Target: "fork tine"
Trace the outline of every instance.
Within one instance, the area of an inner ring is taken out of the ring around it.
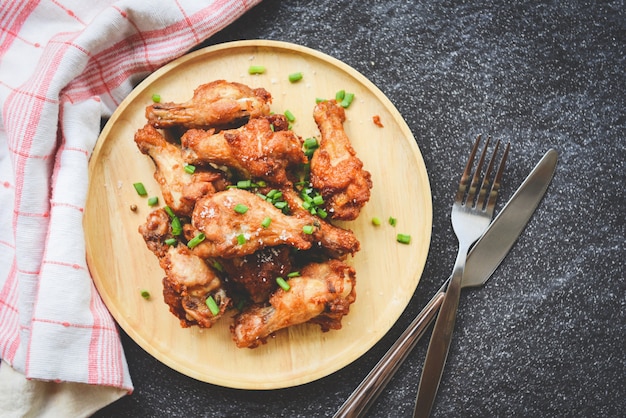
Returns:
[[[510,147],[510,143],[507,143],[503,154],[500,163],[499,167],[490,191],[485,210],[490,215],[492,215],[494,210],[504,170]]]
[[[479,194],[476,203],[476,207],[480,209],[484,209],[485,205],[488,195],[487,190],[491,184],[490,179],[497,155],[498,150],[500,146],[501,141],[497,140],[496,144],[491,157],[487,168],[484,174]]]
[[[485,160],[488,147],[491,137],[487,137],[485,144],[474,172],[470,188],[468,192],[466,201],[466,205],[473,205],[476,198],[476,194],[480,180],[481,170]]]
[[[464,197],[469,185],[473,163],[479,145],[481,140],[481,135],[478,135],[475,141],[473,146],[465,168],[460,181],[458,190],[455,199],[456,202],[462,204],[464,201]]]

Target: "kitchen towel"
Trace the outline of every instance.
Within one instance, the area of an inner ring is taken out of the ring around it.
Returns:
[[[88,161],[98,137],[102,120],[110,116],[117,106],[146,75],[190,50],[256,5],[261,0],[241,1],[160,0],[156,1],[13,0],[1,2],[0,17],[0,350],[1,367],[13,369],[0,374],[2,380],[18,372],[27,381],[68,382],[111,388],[126,394],[132,392],[133,386],[116,326],[93,285],[86,262],[82,221],[88,181]]]

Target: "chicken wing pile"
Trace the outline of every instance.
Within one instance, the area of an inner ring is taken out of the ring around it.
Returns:
[[[341,322],[355,299],[356,272],[345,260],[360,249],[360,243],[351,230],[333,225],[332,220],[355,220],[370,197],[371,178],[353,149],[343,127],[346,111],[334,100],[319,102],[312,111],[321,137],[304,140],[291,129],[285,116],[270,113],[271,94],[262,88],[253,89],[242,84],[220,80],[197,87],[190,101],[183,103],[154,103],[146,108],[147,124],[136,132],[134,139],[139,150],[151,158],[155,167],[154,177],[160,186],[166,206],[152,211],[139,229],[149,250],[155,254],[165,274],[163,281],[164,300],[183,327],[196,326],[209,328],[229,311],[235,312],[230,330],[237,347],[258,347],[280,329],[307,322],[319,324],[323,331],[341,328]]]

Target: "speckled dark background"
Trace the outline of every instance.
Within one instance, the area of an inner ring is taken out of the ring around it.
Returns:
[[[610,417],[626,415],[626,278],[624,272],[626,150],[626,9],[623,1],[414,1],[288,1],[266,0],[204,45],[242,39],[267,39],[288,41],[314,48],[345,62],[367,76],[390,98],[410,126],[425,159],[431,183],[434,214],[431,250],[420,285],[400,320],[376,346],[352,364],[330,376],[300,387],[271,391],[245,391],[223,388],[195,381],[164,366],[122,335],[136,392],[95,414],[99,417],[330,417],[450,274],[457,245],[449,221],[451,198],[472,139],[480,132],[511,141],[512,149],[500,205],[509,197],[548,148],[556,148],[560,157],[556,175],[544,199],[517,243],[485,288],[462,293],[456,330],[433,414],[439,417],[581,416]],[[403,417],[411,414],[428,340],[422,340],[369,412],[370,417]]]

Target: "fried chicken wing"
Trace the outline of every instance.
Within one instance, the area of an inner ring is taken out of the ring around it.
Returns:
[[[325,201],[325,207],[331,219],[342,220],[352,220],[356,219],[361,209],[369,199],[372,185],[370,173],[363,169],[363,163],[357,156],[343,127],[345,119],[345,110],[334,100],[328,100],[317,104],[314,109],[314,117],[321,134],[320,146],[315,152],[311,160],[311,180],[313,187],[319,190]]]
[[[240,124],[250,119],[270,114],[271,94],[262,88],[253,89],[243,84],[221,80],[217,80],[210,83],[202,85],[195,89],[192,100],[182,103],[155,103],[147,107],[145,114],[150,124],[157,128],[168,128],[176,126],[181,126],[187,128],[221,128]]]
[[[148,155],[155,164],[155,171],[154,176],[160,186],[165,203],[178,215],[189,215],[198,198],[208,193],[213,193],[226,187],[226,183],[223,173],[217,170],[206,168],[199,169],[192,174],[185,172],[183,158],[179,147],[167,141],[163,135],[151,125],[147,124],[136,132],[134,137],[136,145],[142,153]]]
[[[281,245],[288,245],[303,250],[311,248],[311,235],[304,232],[304,227],[311,228],[313,233],[318,227],[309,220],[285,215],[272,204],[250,192],[243,190],[232,188],[201,198],[197,202],[192,215],[192,225],[195,230],[191,229],[187,233],[193,236],[200,232],[205,235],[205,239],[193,249],[194,253],[203,258],[217,257],[228,258],[239,257],[251,254],[263,248]],[[268,217],[271,221],[267,227],[263,226],[263,220]]]
[[[353,268],[338,260],[331,260],[324,263],[311,263],[300,270],[301,276],[289,279],[290,290],[279,289],[269,298],[269,305],[259,304],[253,305],[239,314],[235,316],[231,331],[233,339],[238,347],[254,348],[265,342],[267,337],[279,330],[290,326],[307,322],[318,318],[317,323],[321,324],[323,331],[341,328],[341,318],[349,313],[349,308],[356,298],[355,285],[355,273]]]
[[[148,248],[157,256],[160,265],[167,275],[163,280],[163,293],[165,302],[169,305],[171,312],[180,319],[181,326],[186,327],[197,325],[204,328],[210,328],[224,313],[230,305],[231,301],[222,285],[221,279],[202,259],[193,254],[184,244],[172,245],[165,244],[165,239],[172,237],[171,232],[169,215],[162,209],[156,209],[149,214],[145,223],[139,227],[139,231],[142,235]],[[206,301],[210,295],[217,304],[220,312],[214,315],[207,306]]]
[[[221,166],[226,166],[237,171],[242,176],[248,178],[264,179],[275,184],[285,184],[289,182],[287,171],[290,167],[294,167],[305,163],[307,159],[302,150],[302,140],[293,131],[272,129],[272,122],[274,118],[253,118],[245,125],[237,129],[226,130],[218,132],[193,129],[188,130],[181,138],[185,160],[191,164],[209,163]]]

